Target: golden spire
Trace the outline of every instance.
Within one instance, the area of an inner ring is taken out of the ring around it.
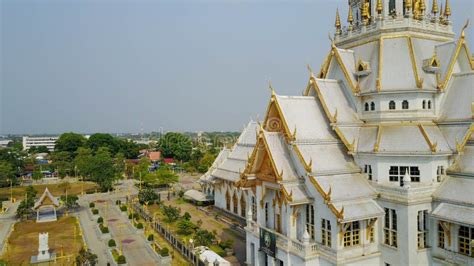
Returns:
[[[349,8],[347,22],[352,25],[353,21],[353,15],[352,8]]]
[[[411,3],[412,5],[411,0],[405,0],[405,6],[407,10],[410,10],[411,8]]]
[[[364,3],[362,5],[362,10],[361,15],[363,19],[364,24],[367,25],[369,18],[369,12],[368,7],[369,7],[368,3],[364,1]]]
[[[421,0],[420,3],[420,9],[422,15],[426,9],[425,0]]]
[[[439,18],[440,22],[442,22],[443,24],[444,20],[444,14],[443,5],[441,2],[440,13]]]
[[[335,24],[336,30],[336,34],[340,34],[341,32],[341,23],[339,13],[337,8],[336,10],[336,17]]]
[[[378,0],[377,3],[376,10],[377,8],[377,12],[380,16],[383,10],[382,0]]]
[[[431,11],[434,16],[436,16],[436,15],[438,12],[438,5],[437,1],[439,0],[433,0],[432,9],[432,11]]]
[[[445,14],[446,18],[450,17],[451,15],[451,11],[449,3],[449,0],[446,0],[445,7],[444,16]]]

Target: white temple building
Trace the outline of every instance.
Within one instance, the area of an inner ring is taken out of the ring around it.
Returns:
[[[216,207],[234,216],[245,219],[247,207],[247,200],[248,196],[243,194],[244,192],[234,185],[238,182],[241,174],[245,169],[249,156],[252,154],[256,141],[258,125],[256,121],[250,121],[244,128],[235,145],[230,149],[224,148],[219,154],[207,173],[202,176],[199,181],[204,192],[209,196],[214,198],[215,206]]]
[[[239,177],[245,157],[228,173],[225,158],[233,157],[233,151],[225,151],[210,173],[217,206],[234,212],[234,200],[224,201],[235,196],[239,202],[245,196],[247,226],[246,231],[247,265],[474,265],[474,61],[464,36],[464,27],[458,37],[452,30],[450,1],[443,2],[444,8],[436,1],[414,0],[349,0],[348,25],[342,27],[338,11],[336,15],[336,32],[326,59],[317,75],[311,73],[304,96],[280,96],[273,91],[265,118],[259,129],[255,146]],[[236,214],[244,208],[238,205]]]

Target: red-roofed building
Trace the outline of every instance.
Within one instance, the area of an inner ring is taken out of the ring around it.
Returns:
[[[148,157],[150,161],[155,162],[159,161],[160,159],[161,161],[161,152],[157,151],[152,151],[154,152],[148,152],[147,157]]]
[[[174,164],[174,159],[172,158],[164,158],[163,161],[165,164]]]

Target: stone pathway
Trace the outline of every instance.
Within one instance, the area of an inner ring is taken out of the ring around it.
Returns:
[[[106,200],[108,201],[96,204],[101,215],[103,215],[104,221],[108,226],[113,239],[115,240],[120,249],[120,243],[122,243],[123,252],[127,259],[127,263],[130,265],[157,265],[159,261],[156,256],[153,255],[147,247],[147,244],[142,232],[137,232],[135,228],[130,223],[127,217],[123,216],[116,206],[114,201],[110,200]]]
[[[16,211],[18,206],[20,202],[19,201],[15,203],[7,210],[9,211],[0,214],[0,256],[2,255],[5,244],[8,236],[10,232],[10,229],[16,221]]]

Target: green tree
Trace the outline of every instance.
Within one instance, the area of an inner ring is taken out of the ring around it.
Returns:
[[[52,166],[55,168],[61,178],[71,174],[73,171],[73,163],[72,165],[73,156],[72,154],[66,151],[56,151],[51,154]]]
[[[67,133],[65,133],[61,134],[57,141],[56,140],[55,151],[63,152],[61,151],[67,152],[72,155],[76,152],[78,148],[83,147],[86,143],[86,139],[83,135],[71,132]]]
[[[152,188],[146,187],[139,192],[138,197],[140,203],[142,204],[146,203],[149,204],[152,202],[153,202],[158,199],[158,196]]]
[[[135,168],[135,178],[137,178],[137,180],[140,176],[141,175],[143,179],[143,177],[148,174],[149,167],[152,165],[147,157],[143,157],[141,158],[140,158],[139,162]]]
[[[32,174],[32,178],[35,180],[41,180],[39,179],[43,178],[43,174],[42,174],[40,169],[37,167],[35,167]]]
[[[89,249],[85,250],[84,248],[81,248],[80,252],[79,250],[79,254],[76,258],[76,262],[77,266],[95,266],[98,262],[98,256],[90,251]]]
[[[164,157],[170,157],[174,158],[178,160],[186,161],[190,159],[192,148],[192,143],[190,139],[186,136],[180,133],[174,132],[169,132],[159,139],[158,146]]]
[[[66,195],[62,195],[60,198],[62,202],[64,202],[66,208],[69,210],[73,208],[75,208],[79,206],[77,200],[78,202],[78,196],[76,195],[68,195],[66,198]]]
[[[24,200],[21,201],[17,209],[17,210],[16,214],[18,218],[22,218],[26,216],[27,217],[33,214],[33,212],[32,208],[34,205],[34,200],[37,194],[37,192],[34,188],[34,187],[30,185],[26,188],[25,192],[26,196]]]
[[[146,174],[142,179],[145,184],[149,186],[159,186],[168,185],[168,186],[174,183],[178,182],[179,178],[174,172],[165,168],[160,168],[160,169],[154,172]]]
[[[178,234],[185,235],[189,235],[194,232],[194,230],[198,227],[191,221],[186,219],[182,219],[178,221],[176,225],[178,230],[177,229]]]
[[[169,223],[171,223],[179,219],[181,210],[179,210],[181,209],[176,207],[163,205],[162,210],[163,214],[166,218],[165,220]]]
[[[77,151],[77,155],[74,160],[74,163],[76,168],[78,172],[81,176],[90,176],[93,167],[92,163],[93,159],[92,151],[88,148],[86,148],[80,147]]]
[[[13,165],[10,163],[6,161],[0,161],[0,187],[5,186],[9,186],[10,184],[10,180],[15,181],[15,182],[12,183],[16,183],[16,176],[15,177],[16,172]]]
[[[139,155],[140,146],[133,142],[128,140],[120,139],[116,139],[117,152],[119,152],[123,154],[125,158],[130,158],[128,159],[135,158]]]
[[[198,229],[195,234],[194,237],[194,242],[196,246],[207,246],[211,245],[214,240],[215,242],[215,235],[208,231],[209,230]]]
[[[104,192],[112,189],[113,182],[115,178],[116,174],[113,160],[108,149],[101,146],[93,157],[91,164],[91,171],[90,173],[92,181],[96,182],[100,186],[100,190]]]
[[[122,179],[125,171],[125,157],[123,153],[122,152],[118,152],[115,156],[114,163],[114,165],[117,176],[116,175],[117,180],[118,180]]]
[[[46,153],[50,153],[49,149],[45,146],[32,146],[34,147],[30,147],[28,151],[29,154]]]
[[[109,152],[113,155],[117,152],[118,148],[117,142],[115,138],[112,135],[104,133],[96,133],[92,135],[91,135],[87,141],[87,145],[93,152],[97,152],[100,148],[104,147],[108,148]]]
[[[206,152],[205,154],[199,162],[198,171],[201,173],[205,173],[213,163],[216,157],[213,153],[209,152]]]

